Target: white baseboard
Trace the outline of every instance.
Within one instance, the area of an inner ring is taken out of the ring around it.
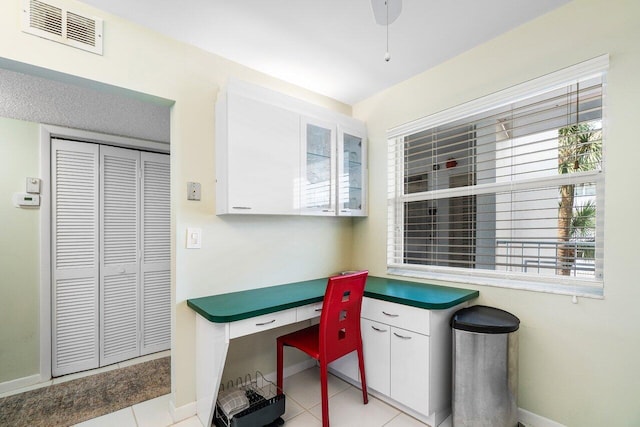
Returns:
[[[16,390],[28,387],[39,383],[43,383],[48,381],[42,381],[40,374],[38,374],[16,379],[0,383],[0,394],[2,394]]]
[[[177,408],[175,406],[173,395],[170,400],[169,405],[170,414],[174,422],[177,423],[181,421],[196,415],[196,402],[191,402]]]
[[[519,421],[526,427],[566,427],[566,426],[557,422],[533,413],[518,407],[518,417]]]

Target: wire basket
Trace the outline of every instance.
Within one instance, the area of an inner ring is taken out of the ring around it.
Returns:
[[[235,381],[229,381],[226,385],[221,385],[213,421],[216,427],[240,427],[279,426],[285,422],[279,417],[285,412],[285,396],[273,383],[265,379],[258,370],[253,378],[249,373],[243,379],[239,377]]]

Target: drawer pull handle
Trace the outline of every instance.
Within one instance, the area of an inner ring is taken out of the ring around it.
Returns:
[[[399,338],[407,340],[405,339],[410,339],[413,337],[407,336],[403,336],[398,334],[394,332],[394,335]]]
[[[243,206],[234,206],[231,208],[241,210],[251,210],[252,208],[253,207]]]
[[[394,314],[388,313],[384,311],[382,311],[383,314],[389,317],[396,317],[400,316],[398,314]]]
[[[387,332],[387,330],[385,330],[378,328],[374,326],[371,326],[372,329],[378,332]]]
[[[321,312],[322,310],[322,308],[317,308],[316,307],[315,312]]]
[[[271,320],[266,322],[260,323],[256,323],[256,326],[262,326],[270,324],[275,322],[276,320],[277,319],[273,319]]]

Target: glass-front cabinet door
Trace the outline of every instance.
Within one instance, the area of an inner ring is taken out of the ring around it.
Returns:
[[[309,215],[336,215],[336,187],[335,183],[336,171],[335,155],[336,151],[336,144],[335,125],[313,119],[303,117],[301,121],[302,141],[302,154],[301,213]]]
[[[338,134],[338,214],[344,216],[362,216],[366,215],[366,188],[367,176],[365,142],[364,133],[349,129],[339,127]]]

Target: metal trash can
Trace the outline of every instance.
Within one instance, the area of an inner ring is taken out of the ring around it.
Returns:
[[[453,427],[518,427],[517,410],[518,365],[518,343],[517,332],[520,321],[516,316],[500,309],[478,305],[459,310],[452,316],[453,340],[452,417]]]

